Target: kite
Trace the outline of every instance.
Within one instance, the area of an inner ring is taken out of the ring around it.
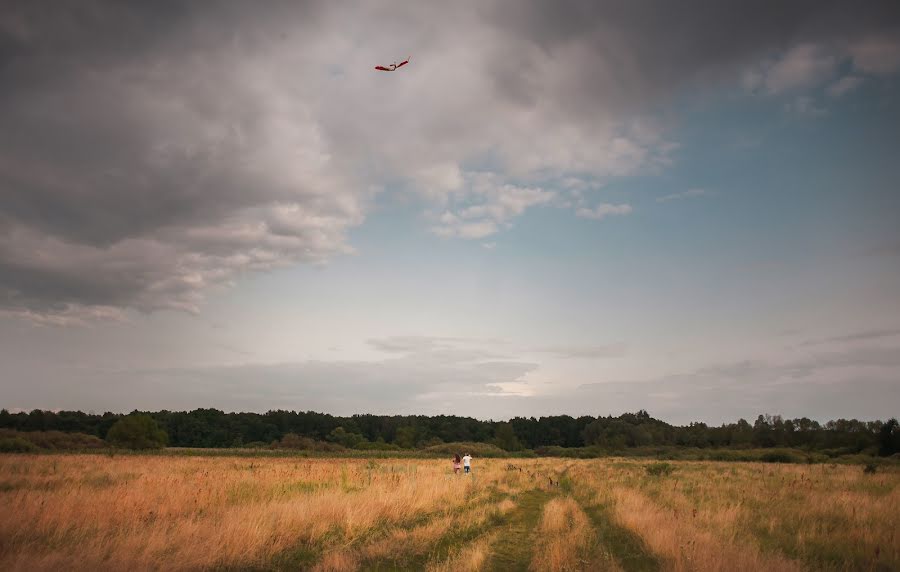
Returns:
[[[410,57],[398,64],[394,63],[388,66],[380,66],[382,65],[375,66],[375,70],[381,71],[392,72],[409,63]]]

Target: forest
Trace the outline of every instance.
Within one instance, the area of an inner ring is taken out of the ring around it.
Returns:
[[[361,414],[344,417],[310,411],[226,412],[215,409],[196,409],[188,412],[162,411],[137,413],[150,416],[165,433],[169,447],[214,448],[265,446],[298,437],[355,449],[413,449],[458,442],[470,442],[491,444],[510,452],[526,450],[552,454],[552,450],[590,447],[612,451],[634,448],[670,446],[700,448],[793,448],[837,454],[863,453],[886,456],[900,452],[900,428],[896,419],[884,421],[867,421],[840,419],[822,423],[807,418],[785,419],[777,415],[759,415],[752,424],[745,420],[714,426],[697,422],[679,426],[654,418],[644,410],[615,417],[569,416],[517,417],[507,421],[488,421],[456,416],[414,416]],[[98,414],[75,411],[49,411],[13,412],[3,409],[0,413],[0,428],[22,432],[53,431],[88,434],[105,440],[111,427],[127,414],[109,412]]]

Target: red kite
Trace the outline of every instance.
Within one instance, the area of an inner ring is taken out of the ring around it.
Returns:
[[[409,63],[410,57],[398,64],[394,63],[389,66],[375,66],[375,70],[383,71],[392,72]]]

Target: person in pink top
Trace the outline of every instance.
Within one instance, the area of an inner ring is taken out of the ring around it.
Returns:
[[[459,474],[461,467],[461,459],[459,454],[457,453],[454,458],[453,463],[454,474]]]

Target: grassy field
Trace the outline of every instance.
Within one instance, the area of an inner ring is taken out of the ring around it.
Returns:
[[[69,455],[0,455],[0,570],[199,570],[777,570],[900,570],[900,470],[892,466],[867,475],[859,466],[697,462],[661,463],[635,460],[505,459],[477,460],[472,475],[453,475],[448,461],[413,459],[340,459]]]

